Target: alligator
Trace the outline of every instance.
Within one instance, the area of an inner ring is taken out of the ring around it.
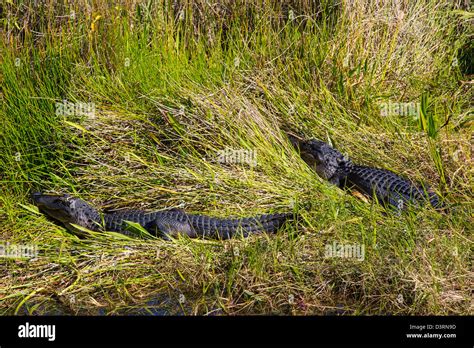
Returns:
[[[427,201],[435,208],[442,208],[443,206],[439,198],[435,193],[400,176],[388,170],[354,164],[350,159],[326,143],[318,139],[302,140],[288,133],[289,139],[293,146],[300,151],[301,157],[309,166],[313,168],[320,177],[341,188],[354,188],[367,196],[374,197],[384,205],[394,207],[400,210],[404,209],[408,205],[421,205]]]
[[[208,216],[188,214],[179,209],[170,209],[152,212],[147,212],[135,210],[107,213],[101,213],[84,201],[66,194],[59,195],[45,194],[37,192],[32,195],[34,203],[42,213],[65,226],[71,232],[78,234],[82,232],[72,224],[94,231],[110,231],[130,235],[129,227],[125,221],[136,222],[152,235],[166,239],[180,235],[186,235],[192,238],[201,237],[206,237],[222,239],[228,239],[240,233],[245,237],[251,234],[260,232],[275,233],[285,222],[293,217],[293,213],[281,213],[260,215],[255,217],[230,219],[214,218]]]

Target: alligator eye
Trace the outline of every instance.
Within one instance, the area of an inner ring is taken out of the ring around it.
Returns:
[[[317,160],[312,154],[308,153],[302,153],[301,156],[305,162],[311,165],[312,164],[313,164],[318,161]]]

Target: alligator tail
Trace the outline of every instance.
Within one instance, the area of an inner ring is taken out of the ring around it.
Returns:
[[[441,209],[446,207],[444,203],[442,202],[440,198],[436,193],[432,191],[428,191],[428,197],[429,201],[433,208],[437,209]]]
[[[295,214],[291,213],[278,213],[276,214],[266,214],[248,218],[234,219],[225,219],[213,218],[208,216],[198,215],[188,215],[188,220],[194,230],[198,236],[210,237],[222,239],[228,239],[241,233],[245,237],[251,234],[263,232],[270,233],[275,233],[279,228],[283,226],[286,221],[295,217]]]

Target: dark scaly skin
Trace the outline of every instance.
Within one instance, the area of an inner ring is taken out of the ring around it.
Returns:
[[[432,192],[426,191],[421,187],[417,187],[409,181],[388,170],[381,169],[363,166],[353,165],[346,179],[345,186],[354,186],[365,194],[370,196],[375,195],[380,202],[386,203],[399,209],[403,209],[406,204],[418,204],[428,200],[433,207],[438,208],[441,206],[438,196]]]
[[[294,214],[267,214],[249,218],[235,219],[229,219],[213,218],[208,216],[188,214],[181,210],[175,209],[154,212],[128,211],[101,214],[83,200],[66,195],[47,195],[36,192],[33,196],[33,200],[41,212],[60,222],[72,232],[79,232],[71,223],[94,231],[100,231],[104,230],[128,234],[126,221],[138,223],[149,232],[154,235],[166,238],[180,234],[185,234],[192,238],[199,237],[208,237],[222,239],[228,239],[240,233],[245,237],[253,233],[263,232],[272,233],[276,232]]]
[[[315,139],[304,141],[289,134],[289,139],[295,148],[299,149],[302,157],[322,178],[342,188],[349,187],[354,187],[363,193],[369,196],[375,196],[379,202],[401,209],[405,208],[407,204],[421,204],[428,200],[433,207],[438,208],[442,207],[439,197],[434,193],[414,184],[408,180],[392,172],[387,170],[353,164],[352,161],[333,148],[328,144],[322,141]]]

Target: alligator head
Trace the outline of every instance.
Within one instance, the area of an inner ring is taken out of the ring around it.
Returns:
[[[37,192],[32,194],[32,197],[35,205],[38,207],[39,211],[45,214],[52,219],[61,223],[68,229],[73,232],[81,232],[75,228],[70,224],[75,224],[88,229],[98,231],[100,228],[99,223],[101,220],[100,214],[88,204],[79,198],[75,198],[67,194],[60,195],[44,194]]]
[[[326,143],[316,139],[306,140],[302,140],[292,135],[288,135],[290,141],[295,148],[299,150],[302,158],[308,165],[314,169],[319,176],[335,185],[339,186],[343,185],[343,180],[348,174],[352,165],[352,161]]]

